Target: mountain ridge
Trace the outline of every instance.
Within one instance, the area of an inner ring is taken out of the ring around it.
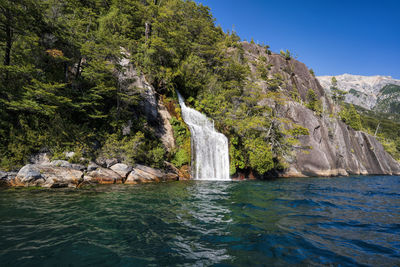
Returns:
[[[345,73],[345,74],[334,76],[319,76],[317,78],[326,92],[331,93],[330,88],[332,84],[331,81],[333,77],[335,77],[337,81],[337,85],[338,89],[348,92],[345,99],[345,102],[360,106],[370,110],[376,109],[376,111],[383,112],[389,112],[391,108],[381,107],[379,105],[381,101],[391,102],[390,97],[398,98],[398,95],[387,94],[383,94],[382,91],[388,85],[400,86],[400,80],[394,79],[390,76],[376,75],[371,76],[355,75]]]

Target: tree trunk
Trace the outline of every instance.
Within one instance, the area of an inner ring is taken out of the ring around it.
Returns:
[[[6,45],[4,59],[4,65],[9,66],[10,64],[10,60],[12,44],[12,30],[10,26],[11,25],[6,25]]]
[[[149,22],[145,22],[145,38],[146,42],[147,42],[151,34],[151,24]]]
[[[81,67],[82,58],[79,58],[79,60],[77,66],[75,77],[76,81],[78,79],[80,75],[80,71]]]

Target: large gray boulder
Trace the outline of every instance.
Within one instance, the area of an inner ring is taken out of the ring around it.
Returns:
[[[70,168],[47,165],[41,165],[29,164],[20,169],[15,178],[12,180],[11,185],[16,186],[31,186],[52,187],[50,188],[59,187],[75,187],[83,181],[83,172]]]
[[[125,182],[127,184],[136,184],[143,183],[156,182],[175,181],[179,178],[177,174],[175,173],[167,173],[157,169],[156,169],[139,164],[135,166],[132,171],[128,176]]]
[[[107,168],[99,167],[97,169],[87,172],[85,176],[84,177],[84,182],[90,184],[114,184],[123,183],[123,177],[116,172]]]
[[[126,178],[127,178],[128,174],[132,171],[133,168],[132,167],[122,163],[118,163],[110,167],[110,169],[119,174],[121,177]]]

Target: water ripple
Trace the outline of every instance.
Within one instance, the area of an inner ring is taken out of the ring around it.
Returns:
[[[223,182],[198,182],[194,181],[133,186],[119,185],[98,187],[75,190],[68,189],[42,190],[9,189],[0,191],[0,261],[2,266],[85,266],[89,265],[108,266],[282,266],[294,265],[301,266],[331,265],[336,266],[400,266],[400,177],[346,177],[334,178],[278,179],[271,181]]]

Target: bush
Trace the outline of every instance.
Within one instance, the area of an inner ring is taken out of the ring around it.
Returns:
[[[144,134],[139,131],[135,135],[129,136],[125,136],[121,138],[116,134],[112,134],[108,136],[104,145],[101,150],[100,155],[107,158],[116,158],[127,164],[134,165],[132,164],[139,163],[146,164],[152,167],[156,167],[158,168],[162,167],[165,155],[165,151],[161,144],[151,140],[150,138],[146,138]]]
[[[308,104],[307,102],[306,107],[314,111],[319,115],[323,114],[322,113],[322,104],[314,90],[310,89],[309,89],[307,93],[307,98]]]
[[[362,126],[361,122],[361,118],[360,116],[353,105],[349,105],[348,107],[346,106],[345,105],[339,113],[339,115],[342,121],[355,130],[361,130]]]

